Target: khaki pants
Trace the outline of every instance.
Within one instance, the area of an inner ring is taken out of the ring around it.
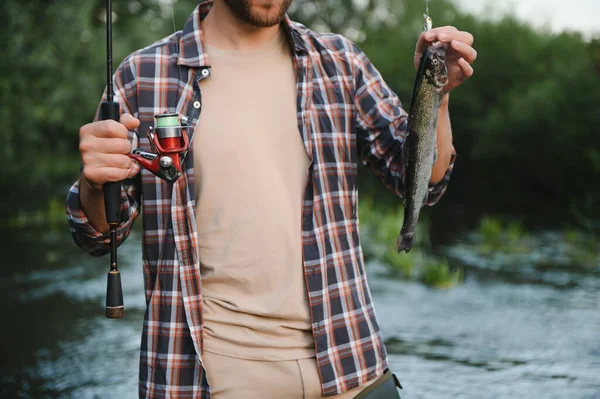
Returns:
[[[310,358],[284,361],[261,361],[241,359],[213,353],[205,351],[203,357],[208,381],[211,387],[212,399],[266,399],[270,398],[309,399],[322,398],[317,366],[315,357]],[[344,399],[351,399],[377,379],[374,379],[363,385],[342,394],[329,398]]]

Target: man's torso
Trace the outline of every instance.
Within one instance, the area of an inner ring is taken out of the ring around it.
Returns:
[[[315,351],[302,260],[301,211],[306,178],[310,161],[304,147],[296,119],[296,82],[290,50],[285,34],[282,30],[274,39],[254,50],[224,50],[207,44],[206,48],[211,64],[211,77],[201,82],[202,98],[202,112],[194,133],[194,164],[198,245],[202,282],[204,333],[204,350],[235,357],[258,360],[287,360],[315,356]]]

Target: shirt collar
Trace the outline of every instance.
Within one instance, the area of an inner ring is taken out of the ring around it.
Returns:
[[[200,28],[200,23],[207,15],[214,4],[214,0],[209,0],[198,5],[188,19],[183,29],[179,42],[179,49],[178,64],[193,67],[210,67],[209,59],[204,44],[203,34]],[[308,31],[305,27],[292,21],[286,13],[283,22],[292,49],[295,53],[308,52],[305,41],[304,34]]]

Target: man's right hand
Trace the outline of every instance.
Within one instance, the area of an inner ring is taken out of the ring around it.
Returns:
[[[102,185],[109,182],[118,182],[127,178],[132,170],[133,162],[127,155],[131,150],[131,145],[128,139],[128,131],[139,127],[140,121],[129,114],[123,114],[118,122],[111,120],[97,121],[81,127],[79,148],[83,166],[82,176],[79,189],[80,207],[92,226],[100,232],[106,232],[110,229],[106,221],[106,217]]]
[[[131,145],[128,139],[128,130],[134,130],[140,125],[139,120],[129,114],[123,114],[118,122],[111,120],[99,121],[84,125],[79,131],[80,141],[79,148],[83,167],[82,178],[94,189],[99,191],[104,183],[121,181],[127,178],[133,166],[133,160],[127,156],[131,151]]]

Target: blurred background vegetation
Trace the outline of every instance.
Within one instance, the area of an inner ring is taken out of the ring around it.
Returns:
[[[473,33],[478,54],[474,76],[451,94],[450,111],[458,158],[448,191],[439,204],[422,212],[416,247],[408,255],[395,253],[396,238],[402,223],[402,204],[369,172],[360,166],[360,230],[370,283],[393,369],[400,373],[410,399],[411,386],[426,397],[598,397],[600,271],[600,36],[535,29],[512,15],[492,19],[463,12],[450,0],[431,0],[430,5],[434,26],[453,25]],[[140,331],[145,307],[141,266],[140,224],[120,252],[128,319],[117,325],[102,318],[108,259],[92,259],[75,248],[65,224],[64,203],[66,192],[79,175],[78,128],[92,119],[105,84],[105,45],[104,0],[21,1],[7,0],[0,2],[0,112],[3,166],[1,175],[0,234],[5,248],[0,277],[0,310],[11,324],[1,345],[4,361],[0,366],[0,397],[135,397]],[[317,30],[343,33],[361,47],[407,107],[414,78],[413,50],[422,26],[424,0],[293,0],[290,16]],[[114,57],[116,65],[128,54],[174,32],[169,0],[114,0]],[[197,1],[173,0],[177,30],[181,29]],[[431,384],[431,373],[445,384]]]
[[[425,212],[423,219],[433,245],[456,238],[457,232],[478,226],[483,217],[510,218],[525,229],[576,229],[589,236],[595,236],[600,226],[600,111],[600,38],[584,39],[580,33],[569,32],[554,34],[537,30],[509,15],[496,21],[464,14],[449,0],[436,0],[431,5],[435,26],[450,24],[473,33],[479,53],[474,77],[452,93],[450,107],[458,158],[449,191],[438,206]],[[0,19],[4,61],[0,66],[0,118],[3,124],[1,154],[4,164],[0,182],[3,194],[0,211],[0,222],[4,225],[64,223],[62,210],[65,192],[78,175],[78,128],[92,119],[104,85],[104,0],[82,1],[66,0],[59,2],[49,2],[43,7],[32,1],[8,1],[2,3]],[[406,106],[409,102],[414,73],[411,56],[422,25],[423,0],[351,0],[321,1],[295,0],[290,11],[292,17],[318,30],[339,32],[357,42],[378,68]],[[154,0],[114,1],[114,56],[116,64],[129,53],[173,32],[170,2]],[[360,175],[361,198],[383,214],[400,209],[399,201],[363,169]],[[197,2],[189,0],[172,1],[179,30]],[[361,222],[369,223],[365,214]]]

